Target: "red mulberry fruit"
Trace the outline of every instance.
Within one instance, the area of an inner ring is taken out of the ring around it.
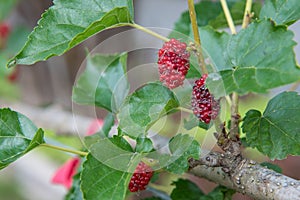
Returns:
[[[219,102],[215,100],[213,96],[208,89],[205,84],[205,81],[207,77],[207,74],[204,74],[200,79],[196,80],[194,86],[193,85],[192,99],[191,103],[193,112],[197,118],[207,124],[209,124],[211,120],[216,118],[218,114],[220,109]]]
[[[158,55],[158,65],[160,77],[160,81],[165,85],[171,89],[175,88],[183,84],[183,82],[188,71],[190,67],[189,60],[190,55],[188,51],[186,49],[187,45],[183,42],[181,42],[175,39],[170,39],[170,41],[164,43],[163,47],[159,50]]]
[[[153,175],[153,171],[151,167],[147,165],[143,162],[140,162],[136,168],[130,180],[128,187],[130,191],[131,192],[135,192],[145,190],[150,180]]]

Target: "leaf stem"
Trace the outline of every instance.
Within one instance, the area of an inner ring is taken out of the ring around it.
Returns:
[[[235,26],[230,13],[226,0],[220,0],[222,6],[227,22],[232,34],[236,34],[237,33],[236,30]]]
[[[184,108],[185,107],[178,107],[178,109],[182,111],[187,113],[194,114],[192,110]]]
[[[245,10],[243,19],[242,28],[245,29],[248,25],[250,22],[251,16],[252,0],[247,0]]]
[[[76,154],[82,156],[86,156],[89,154],[86,152],[75,150],[69,149],[57,146],[52,145],[50,144],[44,143],[39,145],[41,146],[53,149],[62,151],[71,153]]]
[[[153,36],[166,42],[170,41],[169,40],[168,38],[161,35],[153,31],[142,26],[135,23],[128,23],[128,25],[135,28],[140,30]]]
[[[298,81],[292,85],[288,90],[289,91],[294,91],[299,87],[300,83],[300,81]]]
[[[200,35],[199,33],[198,26],[197,22],[195,9],[194,4],[194,0],[188,0],[188,5],[190,18],[193,32],[195,43],[196,44],[197,52],[198,62],[200,66],[201,72],[205,74],[209,74],[208,73],[204,60],[204,58],[202,50]]]

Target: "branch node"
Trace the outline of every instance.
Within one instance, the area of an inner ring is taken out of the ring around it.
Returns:
[[[188,160],[190,168],[193,168],[199,165],[204,165],[210,167],[220,167],[221,165],[221,156],[219,154],[212,152],[211,152],[206,155],[207,156],[201,157],[199,160],[195,160],[194,158],[191,158]]]

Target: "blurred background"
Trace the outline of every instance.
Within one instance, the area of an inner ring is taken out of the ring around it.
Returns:
[[[86,56],[86,49],[91,50],[100,43],[115,34],[130,29],[127,27],[119,28],[105,31],[92,37],[63,55],[58,57],[53,57],[45,62],[40,62],[30,66],[18,66],[9,70],[5,69],[5,61],[16,53],[26,40],[27,36],[36,24],[42,13],[53,4],[51,0],[38,1],[34,0],[0,0],[0,6],[5,6],[7,13],[0,13],[1,19],[0,23],[8,29],[7,34],[0,31],[0,35],[3,39],[0,48],[0,107],[9,107],[24,114],[34,121],[38,126],[46,129],[46,135],[49,140],[65,142],[71,147],[78,148],[82,145],[80,139],[76,136],[72,112],[72,103],[71,98],[73,85],[80,67]],[[30,153],[0,172],[0,200],[62,200],[67,191],[63,186],[51,184],[51,179],[56,170],[66,161],[71,158],[71,155],[50,151],[43,149],[38,149]],[[187,0],[134,0],[135,22],[146,27],[156,27],[172,29],[175,21],[180,17],[181,12],[187,10]],[[261,96],[250,94],[241,99],[241,114],[247,111],[246,108],[250,106],[257,109],[263,109],[269,97],[291,86],[287,86],[273,90],[268,94]],[[156,49],[147,49],[129,52],[128,69],[131,69],[140,64],[156,62]],[[300,179],[300,157],[290,157],[283,161],[273,161],[283,169],[283,173],[296,179]],[[94,108],[85,106],[83,110],[79,108],[81,125],[77,126],[79,133],[86,132],[94,116],[92,115]],[[205,180],[188,176],[206,192],[211,191],[215,185]],[[267,161],[267,157],[260,155],[257,151],[245,149],[245,154],[249,157],[259,161]],[[298,22],[289,27],[295,32],[295,41],[300,44],[300,23]],[[177,178],[177,176],[162,175],[162,183],[167,185]],[[161,42],[150,37],[142,40],[161,45]],[[102,119],[107,113],[102,110],[97,110],[97,117]],[[298,62],[300,58],[300,45],[296,45],[295,50]],[[240,194],[237,194],[234,199],[250,199]],[[129,45],[124,41],[121,45]],[[211,138],[208,142],[215,142]],[[171,186],[165,190],[172,190]],[[105,49],[109,52],[113,49]],[[141,197],[132,197],[138,199]]]

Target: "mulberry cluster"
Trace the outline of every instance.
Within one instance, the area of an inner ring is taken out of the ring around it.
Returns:
[[[175,39],[170,39],[169,41],[164,43],[163,47],[159,50],[158,55],[158,65],[160,77],[160,81],[169,88],[172,89],[177,87],[184,84],[183,83],[186,75],[190,67],[189,60],[190,55],[188,51],[186,49],[187,45],[183,42],[181,42]]]
[[[216,118],[218,114],[220,109],[219,102],[215,100],[213,96],[208,89],[205,84],[205,81],[207,77],[207,74],[204,74],[200,79],[196,80],[194,86],[193,85],[192,99],[191,103],[193,112],[197,118],[205,123],[209,124],[211,120]]]
[[[135,192],[145,190],[150,180],[153,175],[153,171],[151,167],[147,165],[143,162],[140,162],[136,168],[130,180],[128,187],[130,191],[131,192]]]

